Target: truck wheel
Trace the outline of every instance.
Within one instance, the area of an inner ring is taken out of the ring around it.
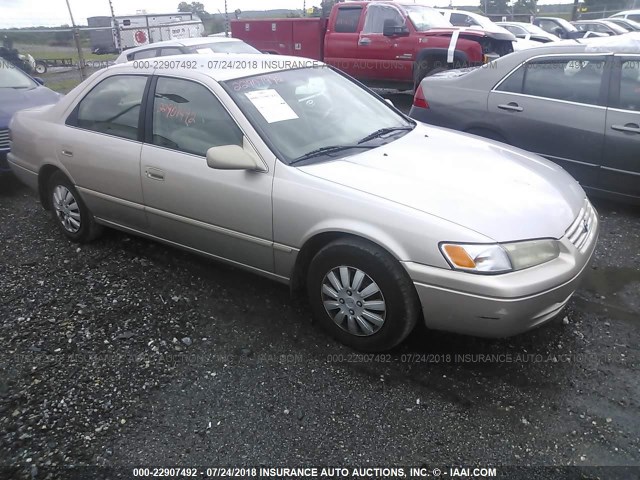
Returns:
[[[45,63],[43,62],[41,62],[37,61],[35,67],[35,72],[39,74],[43,74],[47,72],[47,67]]]
[[[332,242],[319,251],[311,262],[307,277],[307,286],[310,303],[315,317],[326,330],[339,341],[361,351],[384,351],[393,348],[405,339],[413,329],[419,317],[420,303],[413,283],[396,259],[378,246],[361,239],[344,238]]]

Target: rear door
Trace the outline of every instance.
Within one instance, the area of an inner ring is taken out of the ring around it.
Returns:
[[[609,105],[607,112],[603,167],[602,174],[602,189],[636,197],[640,197],[640,55],[616,56]]]
[[[606,113],[606,91],[610,70],[607,66],[607,55],[578,55],[572,56],[548,55],[532,59],[502,80],[490,93],[488,101],[488,113],[499,131],[504,133],[508,143],[541,155],[559,164],[584,185],[595,188],[599,181],[599,172],[602,159]]]
[[[56,151],[58,158],[68,171],[92,213],[101,220],[145,232],[147,225],[140,182],[140,156],[142,147],[141,108],[149,77],[144,75],[111,75],[99,83],[79,102],[69,116],[57,140]]]
[[[361,5],[342,4],[337,7],[337,11],[332,25],[331,22],[325,35],[324,48],[324,61],[329,64],[357,78],[361,78],[361,69],[358,68],[359,59],[358,40],[364,9]]]

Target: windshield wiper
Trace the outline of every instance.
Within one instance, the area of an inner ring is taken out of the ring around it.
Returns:
[[[400,127],[389,127],[380,129],[368,135],[359,141],[358,144],[361,144],[376,138],[382,137],[384,135],[398,131],[411,131],[415,128],[412,126],[404,126]]]
[[[308,159],[319,156],[323,154],[327,154],[334,153],[350,149],[371,149],[376,147],[370,145],[351,144],[347,145],[342,145],[328,146],[322,147],[307,153],[297,158],[290,162],[290,165],[293,165]]]

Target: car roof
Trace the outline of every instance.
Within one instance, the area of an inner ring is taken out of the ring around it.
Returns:
[[[196,72],[206,75],[219,82],[256,75],[307,67],[326,66],[323,62],[306,58],[282,55],[274,56],[269,56],[261,54],[226,54],[190,54],[167,56],[161,57],[162,63],[170,68],[154,69],[154,62],[142,62],[138,65],[134,66],[132,62],[117,64],[106,68],[111,72],[152,74],[157,70],[162,73],[191,72]]]
[[[236,42],[241,42],[241,39],[226,37],[191,37],[191,38],[167,40],[151,43],[128,49],[122,52],[126,55],[140,51],[155,48],[177,46],[175,47],[215,43]]]

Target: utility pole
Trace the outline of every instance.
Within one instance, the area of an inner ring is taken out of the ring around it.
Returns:
[[[80,41],[79,29],[77,27],[75,23],[70,5],[68,0],[66,2],[69,12],[73,29],[73,33],[76,46],[78,52],[79,62],[79,68],[81,79],[84,81],[86,77],[85,72],[85,63]]]
[[[229,37],[229,22],[228,9],[227,0],[225,0],[225,37]]]
[[[122,47],[121,34],[118,22],[115,15],[112,0],[109,0],[109,4],[112,18],[113,27],[115,31],[114,36],[116,40],[116,46],[119,52],[121,53],[122,51]]]

